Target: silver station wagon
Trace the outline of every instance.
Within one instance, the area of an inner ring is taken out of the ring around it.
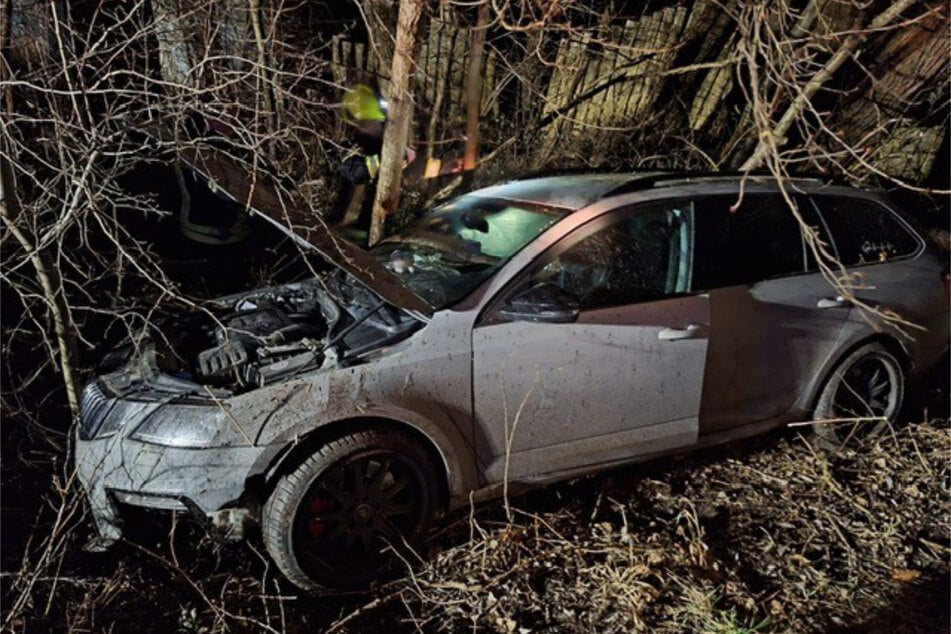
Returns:
[[[419,543],[439,513],[510,491],[721,442],[801,420],[852,419],[850,425],[820,424],[825,442],[838,442],[860,422],[871,431],[897,415],[907,384],[943,357],[949,344],[948,261],[878,195],[803,178],[779,186],[773,178],[665,173],[564,175],[516,181],[467,194],[439,207],[364,253],[285,205],[260,183],[253,192],[241,176],[212,166],[206,172],[227,191],[334,262],[334,269],[313,278],[227,297],[112,352],[84,393],[75,457],[100,536],[90,545],[103,548],[122,536],[122,510],[128,505],[194,513],[234,535],[257,522],[269,554],[287,578],[304,589],[363,586],[389,567],[396,551]],[[824,278],[782,191],[854,278],[853,303]],[[857,304],[895,313],[913,325],[898,329]]]

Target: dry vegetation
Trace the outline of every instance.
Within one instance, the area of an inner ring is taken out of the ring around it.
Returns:
[[[743,444],[706,455],[613,473],[594,480],[582,480],[521,501],[526,508],[512,524],[477,517],[457,521],[472,537],[449,546],[418,573],[397,582],[341,629],[364,632],[387,613],[401,613],[406,629],[453,632],[476,628],[483,631],[716,632],[939,631],[947,626],[949,491],[951,437],[944,422],[909,426],[873,443],[829,457],[815,451],[805,439],[794,434]]]
[[[806,438],[791,430],[697,454],[623,469],[545,489],[512,500],[513,521],[496,505],[452,515],[430,542],[429,561],[366,594],[302,596],[277,576],[253,544],[220,544],[183,518],[175,525],[141,517],[154,541],[127,542],[114,556],[91,558],[77,552],[86,528],[65,532],[60,553],[44,575],[8,575],[5,599],[20,598],[5,625],[14,631],[297,632],[625,632],[632,631],[740,634],[748,632],[935,632],[947,630],[951,542],[951,429],[943,419],[893,429],[877,441],[844,449],[832,456],[814,450]]]
[[[385,81],[392,50],[386,0],[365,0],[344,20],[339,3],[256,0],[143,0],[132,3],[0,1],[2,126],[0,145],[2,367],[2,627],[17,632],[499,631],[907,632],[948,631],[950,429],[942,420],[910,425],[867,445],[826,458],[793,432],[569,483],[512,500],[512,521],[495,505],[447,518],[423,566],[367,595],[300,596],[275,573],[254,537],[248,544],[220,543],[187,517],[137,516],[128,534],[141,536],[106,557],[80,552],[92,528],[68,460],[76,392],[109,341],[143,327],[160,312],[193,305],[218,289],[194,272],[214,265],[205,248],[185,245],[174,225],[178,202],[171,165],[182,151],[222,145],[222,139],[194,132],[195,121],[211,120],[230,130],[226,149],[251,174],[267,173],[300,198],[316,224],[327,209],[345,132],[335,109],[343,87],[371,75]],[[531,168],[571,167],[728,169],[756,159],[773,172],[818,171],[859,183],[927,190],[934,161],[946,161],[949,92],[948,9],[944,3],[705,0],[602,3],[492,0],[482,13],[469,2],[428,2],[417,58],[414,144],[434,157],[460,151],[473,94],[479,96],[481,153],[476,182],[491,182]],[[484,24],[484,86],[463,90],[476,24]],[[413,209],[438,193],[433,186],[403,193],[404,209]],[[142,132],[159,124],[179,134],[162,143]],[[271,278],[273,268],[245,272],[249,286]],[[220,258],[217,274],[235,274],[230,259]]]

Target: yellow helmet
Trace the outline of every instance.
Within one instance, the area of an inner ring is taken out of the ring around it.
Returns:
[[[345,121],[356,123],[370,121],[385,122],[387,118],[385,110],[385,103],[373,88],[365,84],[357,84],[346,92],[343,99],[343,116]]]

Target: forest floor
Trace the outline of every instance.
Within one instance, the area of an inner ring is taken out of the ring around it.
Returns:
[[[91,530],[74,483],[48,475],[61,471],[38,451],[7,443],[3,447],[3,622],[5,630],[20,632],[487,632],[705,632],[727,634],[754,632],[886,632],[890,634],[947,632],[951,626],[951,429],[946,419],[924,415],[879,437],[828,456],[812,447],[805,428],[790,429],[696,453],[583,478],[448,516],[430,541],[424,562],[407,569],[406,575],[363,594],[302,595],[279,577],[256,540],[234,544],[216,541],[185,516],[174,521],[139,518],[141,536],[102,556],[80,551]],[[29,492],[41,485],[54,492],[41,496]]]

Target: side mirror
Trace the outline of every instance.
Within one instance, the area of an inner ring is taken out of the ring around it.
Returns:
[[[507,300],[499,312],[502,317],[508,321],[521,321],[551,323],[570,323],[576,320],[580,311],[579,303],[572,295],[560,287],[550,282],[546,282],[519,292]]]

